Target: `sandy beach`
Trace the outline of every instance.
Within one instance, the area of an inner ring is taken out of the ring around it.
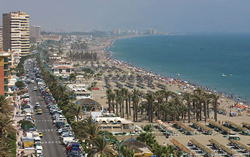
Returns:
[[[192,83],[181,80],[177,78],[173,78],[165,77],[159,75],[141,68],[140,67],[136,67],[125,62],[113,59],[110,55],[110,52],[105,51],[108,47],[112,46],[113,42],[122,38],[115,38],[106,40],[90,48],[97,52],[100,58],[99,65],[103,65],[120,69],[122,69],[126,75],[146,75],[152,78],[153,82],[156,88],[152,89],[146,86],[145,85],[145,89],[139,89],[145,93],[149,91],[155,92],[162,89],[156,87],[158,83],[165,85],[167,90],[177,93],[189,92],[193,93],[196,88],[201,88],[209,93],[214,93],[215,91],[199,86],[199,87]],[[192,138],[195,139],[205,146],[211,143],[208,141],[211,139],[215,139],[224,145],[228,144],[229,140],[221,134],[214,131],[214,135],[205,135],[199,132],[197,135],[187,136],[189,135],[170,136],[170,138],[166,139],[165,135],[156,128],[154,126],[154,134],[158,142],[163,145],[164,143],[169,144],[173,144],[169,141],[174,138],[185,146]],[[218,114],[218,122],[221,123],[226,120],[229,120],[239,125],[243,122],[248,122],[249,116],[248,109],[242,112],[242,116],[238,116],[238,111],[237,107],[230,108],[230,106],[237,104],[234,100],[229,98],[222,93],[219,101],[220,105],[218,107],[226,111],[226,115]],[[106,97],[106,89],[104,79],[104,77],[99,81],[97,81],[96,87],[99,87],[100,90],[93,90],[94,100],[100,103],[104,108],[108,108],[108,103]],[[135,122],[135,125],[142,126],[149,124],[148,120],[144,119],[145,115],[139,115],[139,122]],[[250,143],[249,136],[245,135],[240,135],[238,132],[237,134],[242,137],[240,142],[246,145]],[[110,81],[111,88],[112,90],[117,89],[116,82]],[[111,73],[113,76],[117,73],[115,71],[109,72],[105,70],[104,76],[107,76]],[[118,139],[123,139],[130,138],[130,136],[119,136]],[[207,119],[213,121],[213,117],[214,113],[210,111],[210,119]],[[232,117],[228,116],[230,112],[235,112],[236,116]],[[198,122],[206,126],[210,123],[206,123],[203,121]],[[192,125],[192,123],[187,123],[187,119],[184,124],[188,126]],[[85,82],[89,84],[96,80],[89,80]],[[129,81],[127,79],[124,83],[120,82],[123,86]],[[154,120],[153,126],[157,125],[156,121],[156,117]],[[242,101],[241,106],[248,105],[243,102]],[[141,99],[140,102],[145,101],[145,99]],[[133,89],[128,88],[130,92]],[[131,121],[133,117],[130,116]],[[130,38],[128,37],[121,37],[124,38]],[[142,82],[145,84],[147,82]],[[137,86],[133,88],[138,88]]]

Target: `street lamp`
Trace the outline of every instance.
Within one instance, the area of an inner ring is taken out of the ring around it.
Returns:
[[[120,150],[123,143],[127,141],[135,141],[137,139],[130,139],[123,141],[120,145],[119,142],[111,139],[104,139],[107,141],[112,141],[117,143],[119,150],[119,157],[120,157]]]
[[[83,112],[84,114],[85,112],[85,120],[87,117],[87,107],[90,105],[96,104],[96,102],[92,102],[94,103],[88,104],[88,105],[83,108],[85,108]],[[80,104],[78,101],[77,104]]]

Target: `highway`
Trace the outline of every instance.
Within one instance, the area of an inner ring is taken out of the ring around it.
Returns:
[[[64,157],[66,156],[65,149],[61,144],[59,140],[59,136],[56,130],[58,130],[57,129],[53,123],[51,114],[50,114],[48,108],[47,110],[46,104],[44,100],[41,95],[40,91],[33,91],[33,87],[37,85],[36,80],[34,84],[30,83],[28,86],[29,94],[32,105],[34,108],[35,103],[38,102],[40,103],[43,114],[39,115],[38,116],[34,110],[34,120],[37,127],[37,131],[39,132],[43,132],[43,136],[41,145],[43,146],[43,151],[44,157]],[[27,64],[28,69],[32,69],[32,71],[28,71],[30,72],[30,79],[35,77],[34,72],[33,74],[33,69],[32,64]]]

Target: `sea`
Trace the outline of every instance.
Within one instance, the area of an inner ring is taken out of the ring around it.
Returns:
[[[144,68],[149,71],[155,72],[157,74],[168,77],[177,78],[194,83],[200,86],[206,87],[217,91],[218,92],[223,92],[229,95],[233,95],[235,100],[238,96],[246,101],[250,100],[250,33],[207,33],[205,34],[196,34],[174,35],[142,36],[116,40],[111,47],[107,50],[112,52],[112,57],[121,61],[127,62],[138,67]],[[180,76],[175,75],[180,73]]]

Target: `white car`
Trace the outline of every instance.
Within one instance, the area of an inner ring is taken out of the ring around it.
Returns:
[[[30,80],[32,81],[30,82],[34,84],[34,80]]]
[[[38,102],[36,102],[35,107],[36,108],[40,107],[40,103]]]
[[[37,91],[37,86],[34,86],[33,90],[36,91]]]

